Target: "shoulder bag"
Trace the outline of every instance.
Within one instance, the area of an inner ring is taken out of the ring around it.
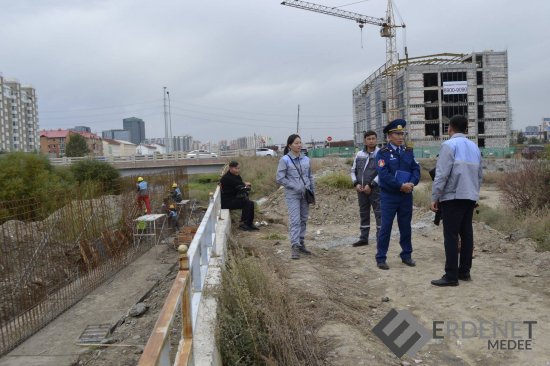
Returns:
[[[293,160],[289,155],[288,157],[295,167],[298,172],[301,179],[304,185],[305,189],[305,198],[307,203],[310,204],[315,204],[315,195],[313,191],[308,188],[306,186],[304,178],[303,179],[301,168],[299,170]]]

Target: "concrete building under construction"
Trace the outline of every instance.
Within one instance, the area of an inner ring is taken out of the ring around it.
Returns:
[[[407,142],[417,148],[438,148],[443,140],[448,139],[448,122],[453,115],[461,114],[467,117],[469,122],[468,135],[480,148],[505,149],[509,148],[511,122],[508,95],[508,71],[507,52],[484,51],[467,54],[442,54],[418,57],[401,60],[393,66],[394,84],[395,111],[393,115],[408,120],[408,133]],[[384,65],[353,90],[354,126],[354,136],[356,144],[361,145],[363,141],[363,130],[375,130],[381,137],[383,127],[388,123],[386,109],[387,99],[386,68]]]

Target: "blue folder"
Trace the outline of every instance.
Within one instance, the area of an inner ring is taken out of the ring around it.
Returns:
[[[395,177],[397,181],[401,184],[405,183],[410,182],[411,174],[412,173],[400,170],[397,170],[395,174]]]

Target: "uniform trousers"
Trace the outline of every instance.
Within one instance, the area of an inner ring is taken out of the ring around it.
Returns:
[[[381,263],[386,262],[393,222],[397,214],[397,221],[400,233],[400,245],[402,249],[400,256],[402,260],[410,259],[413,250],[412,246],[411,237],[412,204],[413,198],[412,194],[405,194],[400,192],[399,194],[385,192],[381,191],[381,227],[378,238],[376,258],[377,263]]]

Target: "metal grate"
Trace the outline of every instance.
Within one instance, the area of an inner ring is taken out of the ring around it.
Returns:
[[[99,324],[97,325],[88,325],[80,336],[77,343],[80,344],[96,344],[100,343],[104,340],[110,335],[111,331],[111,324]]]

